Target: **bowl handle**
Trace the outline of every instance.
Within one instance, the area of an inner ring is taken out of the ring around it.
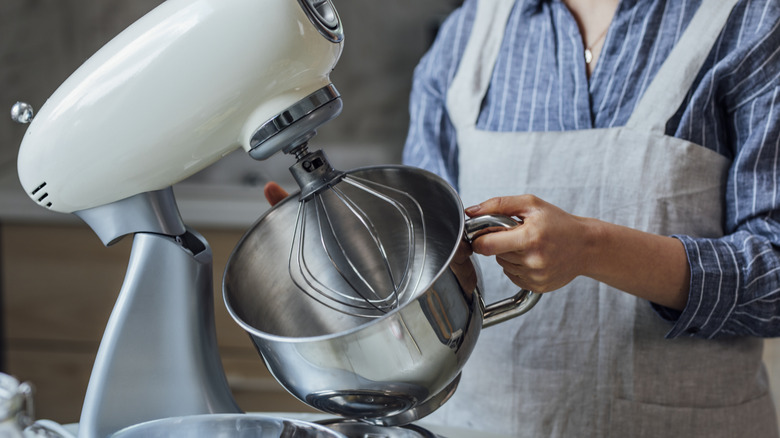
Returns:
[[[541,295],[525,289],[521,289],[513,296],[485,306],[483,317],[483,327],[488,327],[524,314],[533,307],[539,300]],[[510,217],[502,215],[483,215],[465,220],[465,236],[469,243],[480,236],[487,233],[510,229],[514,228],[522,223],[522,219],[516,220]]]

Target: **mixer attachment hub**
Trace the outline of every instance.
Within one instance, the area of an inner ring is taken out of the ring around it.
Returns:
[[[300,200],[307,201],[317,194],[340,181],[344,177],[345,173],[334,169],[330,164],[322,151],[309,152],[305,145],[294,151],[298,160],[294,165],[290,167],[290,171],[301,190]]]

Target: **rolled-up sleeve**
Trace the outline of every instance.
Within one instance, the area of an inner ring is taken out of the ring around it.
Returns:
[[[675,235],[683,244],[687,253],[691,275],[689,299],[682,313],[655,306],[660,315],[675,323],[666,337],[691,336],[710,338],[722,335],[734,335],[768,337],[780,336],[780,190],[780,87],[774,86],[762,92],[730,113],[730,121],[738,147],[728,178],[726,197],[726,236],[716,239],[706,239]]]

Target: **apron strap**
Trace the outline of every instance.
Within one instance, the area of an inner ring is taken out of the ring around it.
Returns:
[[[507,22],[515,0],[482,0],[477,2],[477,10],[471,34],[460,65],[475,66],[471,68],[459,68],[447,93],[447,108],[451,119],[456,128],[475,125],[478,118],[483,98],[486,93],[505,32]]]
[[[626,125],[628,128],[655,132],[664,135],[667,121],[672,118],[680,107],[722,30],[737,0],[703,0],[687,28],[644,93]]]

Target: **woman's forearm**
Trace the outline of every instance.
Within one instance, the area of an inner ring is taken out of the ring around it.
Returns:
[[[584,219],[584,223],[588,229],[586,233],[590,250],[583,274],[611,286],[636,296],[673,309],[682,310],[687,303],[690,279],[689,265],[683,244],[678,239],[648,233],[594,219]]]
[[[636,296],[673,309],[682,310],[687,303],[690,277],[687,255],[683,245],[678,239],[648,233],[590,218],[574,216],[532,195],[493,198],[465,211],[470,215],[497,213],[522,218],[523,224],[510,231],[491,233],[474,241],[472,245],[477,253],[495,256],[507,276],[518,286],[543,293],[559,289],[578,276],[587,276]]]

